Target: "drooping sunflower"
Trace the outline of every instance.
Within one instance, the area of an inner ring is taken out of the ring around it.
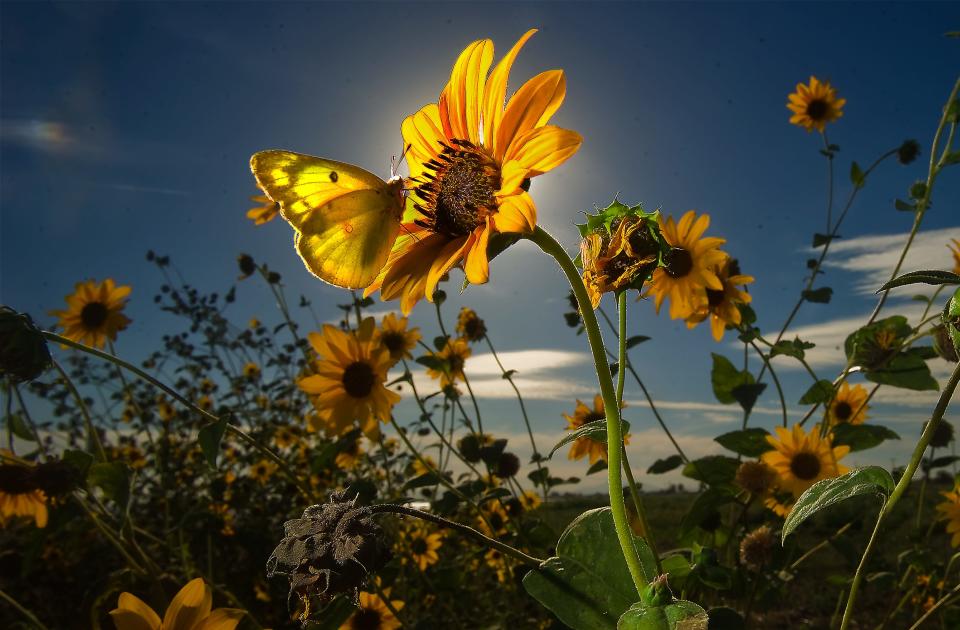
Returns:
[[[724,287],[715,271],[725,263],[727,255],[718,248],[726,240],[716,237],[702,237],[710,223],[710,215],[704,214],[697,219],[695,211],[689,210],[676,223],[672,217],[660,218],[660,226],[662,237],[671,247],[664,256],[664,266],[655,269],[645,296],[653,295],[655,307],[658,314],[665,297],[670,296],[670,318],[675,319],[689,317],[707,302],[706,289],[723,291]]]
[[[563,416],[568,422],[567,430],[575,430],[588,423],[600,420],[605,420],[606,414],[603,399],[597,394],[594,398],[594,404],[592,409],[579,399],[576,400],[576,405],[573,415],[563,414]],[[601,460],[606,460],[607,454],[607,447],[605,443],[593,440],[588,437],[581,437],[574,441],[568,454],[568,460],[579,460],[588,455],[590,466]],[[625,444],[629,444],[630,434],[624,434],[623,439]]]
[[[804,128],[809,132],[816,129],[822,133],[827,123],[835,121],[843,115],[842,108],[847,100],[837,97],[836,90],[827,82],[822,82],[812,75],[808,85],[799,82],[796,87],[796,91],[788,96],[787,108],[793,112],[789,122]]]
[[[470,342],[477,342],[482,340],[486,337],[487,329],[484,320],[479,317],[475,311],[467,307],[462,307],[459,313],[456,328],[457,333],[463,338]]]
[[[246,614],[245,610],[226,608],[212,609],[212,591],[202,578],[196,578],[186,584],[174,597],[167,608],[162,620],[156,612],[140,598],[128,592],[121,593],[118,600],[117,608],[109,612],[117,630],[233,630]]]
[[[442,545],[443,535],[439,532],[430,532],[425,526],[415,526],[406,531],[406,545],[409,550],[412,561],[419,567],[420,571],[424,571],[429,567],[439,562],[439,556],[437,551]]]
[[[951,253],[953,258],[953,273],[960,274],[960,240],[955,239],[951,239],[952,243],[947,245],[947,246]]]
[[[867,413],[869,409],[868,401],[868,391],[862,386],[858,384],[852,387],[845,381],[841,386],[827,410],[825,416],[825,422],[831,426],[839,424],[861,424],[869,417]]]
[[[340,626],[340,630],[397,630],[403,626],[377,593],[360,592],[359,597],[359,608],[345,623]],[[390,603],[394,610],[400,610],[405,606],[403,601],[390,599]],[[383,589],[384,594],[389,598],[390,589]]]
[[[250,196],[250,200],[258,205],[248,210],[246,214],[247,218],[253,221],[256,226],[262,225],[274,219],[279,213],[279,204],[268,197],[263,195]]]
[[[356,421],[366,435],[376,437],[379,431],[378,421],[388,422],[393,405],[400,400],[400,396],[385,387],[387,372],[392,364],[389,351],[373,341],[375,325],[373,318],[366,318],[356,332],[344,332],[331,325],[324,325],[322,334],[311,333],[308,340],[321,359],[315,363],[315,373],[298,381],[299,387],[312,397],[319,417],[344,430]]]
[[[649,224],[655,220],[644,216],[626,216],[619,220],[612,232],[608,234],[606,228],[587,234],[581,242],[580,257],[583,269],[583,280],[594,309],[598,307],[605,292],[620,292],[645,281],[657,263],[660,246],[650,231]]]
[[[462,338],[448,338],[444,347],[440,352],[433,353],[434,357],[443,360],[444,364],[442,369],[428,367],[426,371],[429,376],[434,379],[439,379],[442,388],[453,384],[459,380],[464,380],[464,368],[466,361],[471,355],[472,351],[467,341]]]
[[[45,493],[37,487],[34,478],[32,466],[15,457],[8,451],[0,451],[3,457],[2,461],[19,461],[23,463],[0,463],[0,526],[6,526],[11,520],[22,517],[32,519],[37,528],[45,528],[48,521],[48,512]]]
[[[391,361],[395,363],[404,358],[412,358],[411,350],[415,347],[422,336],[418,327],[408,328],[408,321],[406,317],[398,317],[393,313],[389,313],[382,318],[380,327],[375,331],[375,342],[389,351]]]
[[[754,278],[740,273],[739,265],[735,259],[729,258],[714,270],[723,287],[720,291],[706,287],[706,302],[701,304],[686,320],[688,328],[692,328],[709,317],[712,335],[717,342],[721,341],[727,326],[737,327],[742,321],[740,310],[736,305],[751,303],[751,295],[738,287],[754,282]]]
[[[408,151],[410,202],[401,233],[386,264],[376,280],[364,292],[365,297],[379,289],[383,300],[401,299],[401,309],[406,315],[420,298],[431,300],[439,280],[455,266],[461,265],[469,283],[486,283],[489,276],[488,243],[499,234],[531,234],[537,223],[535,203],[527,192],[526,181],[560,165],[576,152],[582,141],[578,133],[547,124],[565,98],[565,77],[562,70],[550,70],[531,78],[506,101],[508,74],[522,46],[536,31],[527,31],[488,75],[493,59],[493,43],[488,39],[473,42],[461,53],[436,104],[430,103],[404,120],[401,129]]]
[[[130,286],[117,286],[112,278],[108,278],[101,282],[93,280],[76,283],[74,292],[66,297],[67,309],[60,311],[54,310],[49,314],[59,316],[59,324],[64,330],[64,336],[74,341],[98,348],[103,348],[107,340],[114,341],[118,332],[125,329],[132,321],[122,313],[131,290]]]
[[[936,510],[941,513],[938,518],[947,521],[946,528],[947,533],[952,535],[951,542],[951,547],[956,547],[960,546],[960,488],[954,487],[953,491],[940,493],[947,499],[936,506]]]
[[[798,497],[815,482],[845,474],[849,468],[839,464],[839,460],[850,452],[850,447],[845,445],[833,447],[830,437],[821,437],[819,427],[815,425],[808,434],[797,424],[790,430],[784,427],[775,427],[777,437],[767,435],[766,440],[775,449],[762,454],[762,461],[775,470],[778,476],[777,483],[778,487]]]

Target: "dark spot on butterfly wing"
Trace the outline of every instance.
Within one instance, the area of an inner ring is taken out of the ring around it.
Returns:
[[[329,175],[331,182],[337,182],[339,177],[337,172],[335,171],[331,171]]]

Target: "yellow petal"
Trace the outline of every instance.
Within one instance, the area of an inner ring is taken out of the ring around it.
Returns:
[[[501,198],[498,212],[493,219],[497,231],[504,233],[512,233],[531,234],[537,225],[537,211],[531,196],[525,192]]]
[[[479,122],[483,96],[483,89],[487,74],[493,58],[493,43],[488,39],[474,42],[465,48],[458,58],[453,68],[449,82],[444,91],[447,116],[450,130],[454,138],[467,139],[478,145],[480,129]]]
[[[484,135],[486,144],[496,158],[500,158],[502,155],[497,144],[496,133],[502,119],[509,75],[512,65],[520,50],[530,37],[537,32],[537,29],[530,29],[520,38],[509,52],[495,67],[486,83],[484,94]]]
[[[161,620],[154,610],[139,598],[129,592],[124,592],[119,596],[117,609],[110,612],[117,630],[161,630]]]
[[[435,258],[427,276],[425,291],[427,298],[432,301],[432,296],[442,276],[450,271],[456,264],[462,260],[464,250],[474,243],[477,237],[472,233],[468,236],[454,239],[445,244]]]
[[[444,139],[443,129],[437,105],[432,103],[406,118],[401,125],[402,134],[405,147],[408,143],[410,147],[406,155],[411,177],[418,177],[423,171],[423,163],[431,159],[440,152],[440,144]]]
[[[212,611],[210,615],[206,618],[196,630],[234,630],[246,614],[246,610],[238,609],[219,608]]]
[[[532,129],[515,139],[507,149],[505,160],[517,160],[527,171],[527,177],[532,177],[546,172],[560,165],[575,153],[582,143],[582,137],[576,132],[549,125]]]
[[[210,614],[212,603],[212,596],[210,587],[206,584],[202,578],[195,578],[186,584],[176,595],[166,610],[163,621],[163,630],[193,630],[205,618]]]
[[[473,284],[482,284],[487,282],[489,278],[489,262],[487,253],[492,217],[488,217],[486,224],[480,231],[479,237],[467,252],[464,267],[465,274],[469,282]]]
[[[550,70],[533,77],[514,94],[507,105],[496,138],[497,145],[501,150],[508,146],[514,138],[536,127],[543,126],[561,105],[565,95],[565,77],[562,70]]]

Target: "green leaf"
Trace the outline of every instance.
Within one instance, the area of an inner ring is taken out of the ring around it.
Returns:
[[[861,424],[861,425],[839,424],[832,428],[833,437],[832,444],[836,446],[846,445],[850,447],[851,452],[865,450],[876,446],[889,439],[900,439],[899,435],[888,428],[878,425]]]
[[[227,417],[223,416],[218,420],[207,425],[201,428],[198,433],[198,441],[205,458],[208,464],[211,468],[216,468],[217,460],[220,450],[220,445],[227,426]]]
[[[832,382],[827,380],[819,380],[808,389],[800,399],[799,404],[806,405],[829,402],[834,397],[834,390]]]
[[[712,352],[713,364],[711,372],[711,380],[715,396],[720,403],[727,404],[737,403],[737,398],[733,394],[733,390],[740,385],[752,385],[755,381],[754,376],[747,371],[739,371],[726,357]]]
[[[587,438],[600,443],[606,443],[606,419],[602,419],[589,422],[566,434],[555,444],[547,456],[549,460],[557,450],[574,441],[581,438]],[[621,434],[626,435],[629,430],[630,426],[628,422],[621,420]]]
[[[865,184],[865,175],[855,160],[851,165],[850,176],[851,181],[855,188],[862,188]]]
[[[735,497],[730,492],[714,488],[710,488],[699,494],[681,521],[679,531],[680,537],[684,536],[695,528],[700,526],[705,520],[715,515],[719,508],[734,501]]]
[[[769,434],[765,429],[759,428],[748,428],[748,429],[726,433],[715,438],[715,441],[733,452],[750,457],[757,457],[773,448],[766,439]]]
[[[906,212],[916,212],[916,205],[904,201],[899,198],[895,200],[895,206],[896,210]]]
[[[812,247],[817,248],[830,242],[835,238],[841,238],[838,236],[816,233],[814,233]]]
[[[449,363],[444,359],[435,355],[424,355],[416,358],[415,362],[428,368],[441,372],[446,372],[449,368]]]
[[[901,275],[886,283],[877,290],[877,293],[897,287],[920,283],[931,285],[953,285],[960,284],[960,275],[948,271],[936,270],[921,270],[906,273]]]
[[[960,460],[960,456],[945,456],[936,458],[929,462],[925,461],[923,463],[924,470],[929,470],[949,466]]]
[[[719,455],[713,455],[694,460],[687,464],[682,471],[683,475],[694,480],[701,481],[711,486],[724,484],[732,481],[740,462],[735,458]]]
[[[831,299],[833,291],[832,288],[826,287],[822,287],[814,290],[806,290],[802,291],[802,298],[813,303],[829,303]]]
[[[673,455],[664,459],[657,459],[647,470],[647,474],[662,474],[673,470],[680,466],[683,462],[683,458],[678,455]]]
[[[746,630],[747,627],[744,618],[734,609],[727,607],[715,607],[708,610],[709,624],[709,628],[717,630]]]
[[[650,339],[650,336],[639,335],[628,337],[626,344],[626,348],[630,349]]]
[[[771,349],[770,354],[770,358],[780,355],[789,356],[801,360],[805,358],[805,350],[815,347],[814,343],[802,341],[798,336],[795,340],[782,340],[776,343]]]
[[[62,461],[68,464],[74,468],[80,473],[81,477],[86,477],[90,467],[94,460],[92,455],[84,451],[73,449],[65,449],[61,457]]]
[[[91,486],[100,488],[106,497],[112,500],[120,507],[121,511],[125,511],[129,498],[130,486],[129,471],[126,465],[120,462],[101,462],[90,465],[87,474],[87,483]]]
[[[944,165],[951,165],[955,164],[960,163],[960,151],[949,151],[944,160]]]
[[[403,490],[407,490],[437,485],[441,483],[441,479],[439,475],[431,471],[428,471],[406,482],[403,487]]]
[[[22,415],[18,412],[14,412],[7,417],[9,430],[17,437],[23,440],[31,442],[36,442],[35,437]]]
[[[890,360],[881,369],[865,370],[865,377],[872,382],[918,391],[939,391],[939,385],[932,375],[924,357],[929,353],[921,348],[911,348],[898,354]]]
[[[762,383],[741,384],[731,389],[731,394],[737,401],[745,412],[749,413],[752,409],[759,396],[766,388],[766,384]]]
[[[607,469],[608,467],[607,463],[604,459],[600,459],[589,467],[585,475],[590,475]]]
[[[785,521],[782,532],[782,541],[802,523],[816,513],[839,502],[858,495],[872,494],[880,496],[885,502],[896,486],[889,472],[879,467],[871,466],[854,470],[842,476],[819,481],[806,490],[797,500]]]
[[[557,616],[565,624],[575,630],[615,629],[620,616],[639,598],[624,560],[614,525],[610,508],[598,508],[579,515],[566,529],[557,543],[557,554],[523,577],[523,586],[528,593]],[[656,576],[656,565],[651,551],[642,539],[632,536],[634,546],[640,558],[645,580],[650,581]]]
[[[664,606],[648,606],[641,603],[634,604],[618,621],[617,630],[708,630],[709,620],[707,612],[696,603],[685,600],[675,600],[671,603]]]

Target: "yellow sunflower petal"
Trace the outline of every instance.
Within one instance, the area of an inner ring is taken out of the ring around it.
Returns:
[[[560,165],[575,153],[582,143],[582,137],[573,131],[549,125],[532,129],[515,139],[507,149],[506,158],[507,163],[514,160],[521,164],[527,172],[527,177],[532,177],[546,172]]]
[[[550,70],[537,75],[524,84],[511,98],[506,107],[497,135],[497,147],[508,148],[511,140],[531,129],[544,125],[563,102],[565,94],[565,76],[562,70]]]
[[[457,60],[452,71],[450,80],[445,89],[446,112],[452,137],[470,140],[473,144],[479,144],[480,127],[479,122],[485,80],[493,57],[493,43],[488,39],[474,42],[465,48]]]
[[[163,630],[191,630],[210,614],[212,603],[212,595],[210,587],[206,584],[202,578],[195,578],[186,584],[175,596],[166,610],[163,620]]]
[[[533,232],[537,223],[537,212],[532,198],[526,191],[521,193],[502,198],[498,212],[493,218],[497,231],[504,233],[513,233],[528,234]]]

